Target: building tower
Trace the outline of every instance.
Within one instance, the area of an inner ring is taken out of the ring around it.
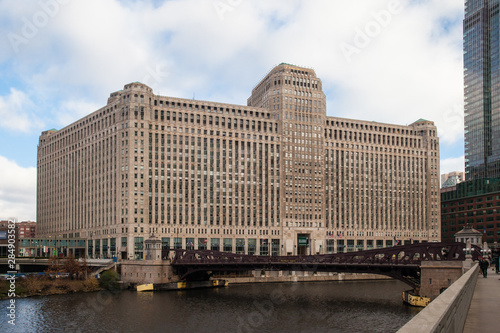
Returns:
[[[326,119],[326,97],[322,90],[322,84],[312,69],[282,63],[270,71],[266,77],[253,89],[251,97],[247,101],[248,105],[269,109],[279,121],[279,130],[282,140],[282,160],[280,166],[282,193],[280,207],[284,227],[294,227],[296,233],[287,235],[288,244],[284,245],[291,250],[294,239],[298,240],[294,249],[295,254],[311,254],[320,251],[320,243],[314,239],[320,239],[324,232],[324,154],[324,127]]]
[[[497,210],[492,208],[500,204],[500,66],[500,19],[499,10],[500,0],[465,0],[465,16],[463,24],[464,72],[464,92],[465,164],[465,181],[443,190],[441,197],[441,209],[442,233],[443,241],[451,241],[455,239],[455,233],[468,224],[474,228],[483,231],[483,240],[493,246],[497,241],[500,234],[498,221]]]
[[[465,132],[465,162],[466,180],[486,178],[500,178],[500,29],[499,0],[465,0],[464,33],[463,37],[464,43],[464,72]]]

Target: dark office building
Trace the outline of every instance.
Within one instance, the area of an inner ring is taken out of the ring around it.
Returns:
[[[500,232],[500,179],[480,179],[460,183],[456,185],[456,190],[441,193],[441,212],[442,234],[442,241],[454,241],[454,235],[468,224],[472,226],[483,233],[483,237],[482,242],[487,241],[490,247],[499,240]]]
[[[464,81],[465,175],[466,181],[450,187],[443,187],[441,191],[441,209],[442,241],[454,241],[454,234],[461,230],[467,224],[483,233],[482,242],[488,242],[490,246],[495,245],[500,234],[500,166],[500,21],[499,8],[500,0],[465,0],[465,17],[463,26],[464,58]]]
[[[499,6],[500,0],[465,0],[464,36],[464,72],[465,130],[465,164],[466,180],[486,178],[500,178],[500,23]]]

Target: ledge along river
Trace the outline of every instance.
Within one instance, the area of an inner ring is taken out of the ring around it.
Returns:
[[[165,292],[149,292],[121,291],[114,293],[106,291],[81,294],[74,294],[16,299],[15,326],[9,324],[8,310],[9,300],[0,300],[0,326],[2,332],[168,332],[176,333],[189,332],[273,332],[343,332],[395,332],[422,309],[403,305],[401,292],[410,288],[402,282],[391,280],[349,281],[250,284],[242,285],[233,284],[223,288]]]

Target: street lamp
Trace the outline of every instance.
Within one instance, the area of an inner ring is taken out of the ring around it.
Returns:
[[[491,250],[489,249],[481,249],[481,251],[483,258],[489,258],[491,253]]]

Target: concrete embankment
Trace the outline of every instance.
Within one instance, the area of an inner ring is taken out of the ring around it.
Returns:
[[[152,284],[144,284],[135,286],[137,291],[141,292],[146,291],[175,291],[192,289],[209,288],[214,288],[223,287],[227,285],[226,280],[215,279],[217,280],[203,281],[184,281],[172,283]]]
[[[446,332],[462,332],[476,284],[479,268],[477,264],[464,274],[454,283],[435,299],[424,309],[397,332],[399,333],[412,333],[416,332],[423,333]]]
[[[258,283],[268,283],[291,282],[308,282],[331,281],[365,280],[382,280],[393,279],[386,276],[374,274],[356,273],[334,273],[318,272],[315,274],[308,272],[303,272],[295,271],[297,272],[279,271],[264,271],[263,276],[260,271],[253,271],[251,275],[239,277],[232,275],[217,275],[214,277],[223,279],[229,282],[229,284]]]
[[[132,287],[140,291],[166,291],[183,290],[203,288],[215,288],[235,284],[268,283],[306,282],[344,281],[363,280],[386,280],[391,278],[386,276],[371,274],[337,273],[323,273],[319,272],[315,274],[308,274],[308,272],[293,272],[267,271],[263,276],[259,270],[245,276],[230,277],[235,275],[214,276],[210,281],[182,281],[170,283],[128,284],[122,287]]]
[[[248,272],[246,275],[236,274],[214,274],[213,279],[223,279],[229,282],[229,284],[242,283],[258,283],[281,282],[329,281],[360,280],[382,280],[391,278],[386,276],[373,274],[355,273],[317,272],[316,273],[304,271],[266,271],[257,270]],[[151,283],[155,284],[174,283],[179,281],[179,276],[177,276],[168,262],[158,260],[154,261],[150,260],[136,261],[122,261],[121,266],[121,272],[122,284],[124,288],[135,285]]]

